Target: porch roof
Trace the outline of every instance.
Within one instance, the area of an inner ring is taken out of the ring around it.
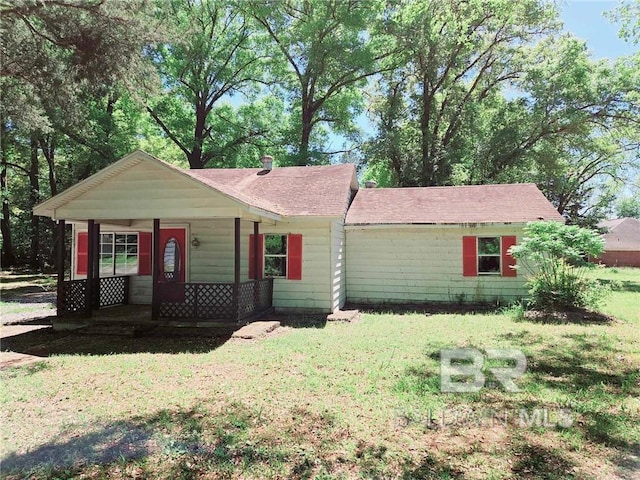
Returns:
[[[358,189],[354,165],[344,165],[313,167],[285,167],[267,171],[259,169],[214,169],[192,170],[179,168],[141,151],[136,151],[59,194],[34,207],[35,215],[64,219],[77,219],[196,218],[222,216],[245,217],[265,217],[276,221],[291,216],[329,216],[344,217],[353,190]]]

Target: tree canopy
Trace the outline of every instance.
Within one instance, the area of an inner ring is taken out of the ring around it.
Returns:
[[[608,215],[637,211],[640,134],[640,53],[614,59],[595,60],[584,42],[563,31],[556,3],[540,0],[324,0],[320,1],[186,0],[18,0],[0,5],[2,31],[0,77],[2,224],[2,267],[27,263],[39,268],[52,262],[52,223],[31,215],[32,205],[78,182],[136,148],[190,168],[258,166],[261,154],[272,154],[280,165],[357,162],[362,178],[375,178],[381,186],[418,186],[521,182],[535,182],[571,224],[591,225]],[[637,1],[623,1],[607,15],[620,26],[620,37],[632,44],[640,44]]]

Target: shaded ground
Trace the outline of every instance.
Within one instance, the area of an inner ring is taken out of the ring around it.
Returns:
[[[56,298],[54,277],[47,275],[17,275],[6,272],[0,272],[0,318],[2,325],[17,323],[45,317],[55,315],[55,304]]]
[[[593,324],[598,324],[603,325],[618,322],[616,318],[610,315],[605,314],[584,309],[575,309],[577,310],[555,312],[531,310],[524,313],[524,318],[528,321],[540,323],[555,324],[582,324],[586,325]]]
[[[48,362],[0,371],[4,389],[0,394],[3,404],[2,447],[2,476],[11,479],[210,478],[290,478],[517,479],[590,478],[635,479],[640,473],[640,346],[636,323],[577,317],[513,322],[506,314],[429,314],[427,307],[418,315],[365,315],[361,323],[331,324],[321,316],[282,316],[280,333],[259,341],[231,341],[222,329],[158,328],[136,337],[85,332],[56,332],[22,324],[1,342],[4,349],[53,357]],[[520,348],[528,358],[527,373],[517,382],[523,392],[512,394],[490,386],[478,393],[443,395],[439,389],[439,349],[451,347]],[[512,413],[513,423],[481,426],[463,416],[443,427],[425,422],[431,413],[488,412],[494,408]],[[518,409],[570,409],[571,427],[533,425],[525,428],[518,424]]]

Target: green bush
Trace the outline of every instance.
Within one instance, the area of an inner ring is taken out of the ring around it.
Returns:
[[[609,287],[595,280],[586,278],[584,274],[586,269],[596,267],[585,260],[589,257],[598,257],[604,251],[604,242],[595,231],[575,226],[569,226],[556,222],[532,222],[525,229],[525,237],[520,244],[511,248],[510,252],[519,262],[519,267],[526,269],[529,276],[528,283],[532,307],[548,310],[579,308],[597,308],[607,295]]]

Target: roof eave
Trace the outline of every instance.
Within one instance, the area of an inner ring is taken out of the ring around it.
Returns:
[[[407,227],[411,228],[428,227],[445,227],[443,228],[456,227],[463,228],[471,226],[499,226],[510,225],[523,226],[534,220],[517,220],[513,221],[479,221],[457,222],[374,222],[345,222],[345,228],[388,228]],[[550,219],[556,221],[561,221],[556,219]]]

